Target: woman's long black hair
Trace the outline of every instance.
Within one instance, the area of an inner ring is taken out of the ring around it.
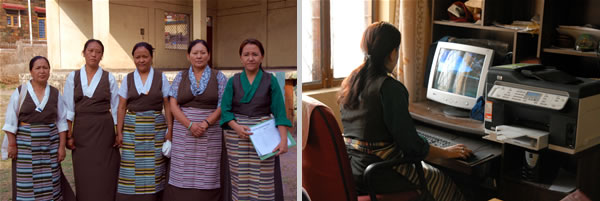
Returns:
[[[359,94],[364,90],[368,83],[378,77],[387,75],[387,71],[385,65],[386,60],[392,51],[399,48],[401,37],[399,30],[391,24],[386,22],[377,22],[368,26],[363,35],[361,44],[361,48],[365,54],[365,61],[349,75],[342,83],[342,89],[338,101],[341,106],[348,109],[356,109],[359,104]]]

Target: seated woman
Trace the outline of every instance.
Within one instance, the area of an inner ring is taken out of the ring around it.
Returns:
[[[358,192],[366,192],[362,179],[362,174],[367,166],[375,162],[400,158],[409,158],[417,160],[422,160],[426,158],[465,158],[472,152],[464,145],[460,144],[441,149],[430,144],[418,135],[408,110],[408,92],[402,83],[388,76],[395,66],[398,60],[400,40],[400,32],[393,25],[383,22],[378,22],[369,26],[364,33],[362,38],[361,47],[366,56],[363,64],[354,70],[342,83],[342,88],[338,101],[341,107],[342,123],[344,127],[344,134],[353,174]],[[432,166],[422,163],[428,190],[436,200],[464,200],[463,196],[451,179]],[[412,183],[417,183],[417,174],[413,165],[401,165],[396,168],[399,177],[408,178]]]

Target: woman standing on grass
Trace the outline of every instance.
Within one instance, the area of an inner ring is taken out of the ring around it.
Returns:
[[[47,83],[50,75],[50,68],[48,60],[40,55],[30,59],[29,66],[31,80],[17,88],[11,96],[7,107],[3,129],[9,140],[8,156],[12,159],[12,200],[53,200],[57,201],[66,200],[75,200],[73,192],[62,172],[60,162],[64,160],[66,154],[65,150],[67,126],[66,119],[66,113],[58,90]]]
[[[99,65],[104,53],[104,48],[100,40],[90,39],[84,44],[83,54],[85,62],[81,69],[70,73],[67,77],[63,92],[65,105],[67,112],[67,120],[70,129],[67,136],[68,141],[67,146],[73,150],[73,163],[77,200],[82,201],[114,201],[116,192],[120,157],[119,149],[115,144],[116,135],[115,130],[118,101],[118,86],[112,74],[102,69]]]
[[[165,75],[152,67],[153,47],[145,42],[140,42],[133,47],[132,54],[137,69],[130,73],[123,79],[119,92],[119,100],[117,130],[118,137],[116,142],[118,146],[122,148],[122,154],[116,201],[158,201],[165,186],[166,176],[166,159],[162,153],[162,146],[166,139],[171,139],[172,131],[172,120],[168,100],[168,92],[170,85]],[[166,114],[161,113],[163,108]]]

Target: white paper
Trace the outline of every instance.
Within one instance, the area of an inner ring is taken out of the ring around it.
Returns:
[[[551,186],[550,185],[549,190],[568,193],[573,191],[576,187],[575,175],[571,173],[569,173],[563,169],[561,168],[558,173],[558,175]]]
[[[527,135],[528,136],[541,136],[546,135],[549,133],[548,132],[532,129],[514,126],[502,125],[496,127],[496,135],[498,136],[498,140],[504,140],[508,138],[516,138]]]
[[[281,136],[277,127],[276,128],[275,120],[271,119],[255,126],[251,127],[251,133],[250,138],[253,143],[256,150],[259,156],[271,153],[279,144],[281,140]],[[291,145],[291,140],[287,139],[288,145]]]

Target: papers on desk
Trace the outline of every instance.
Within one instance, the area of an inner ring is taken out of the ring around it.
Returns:
[[[281,141],[281,137],[278,128],[276,127],[275,120],[271,119],[263,122],[254,126],[250,127],[252,135],[250,135],[250,139],[257,152],[257,153],[261,160],[264,160],[276,154],[277,153],[272,152],[279,144]],[[287,136],[287,143],[288,147],[292,147],[296,145],[296,143],[290,133],[288,131]]]

